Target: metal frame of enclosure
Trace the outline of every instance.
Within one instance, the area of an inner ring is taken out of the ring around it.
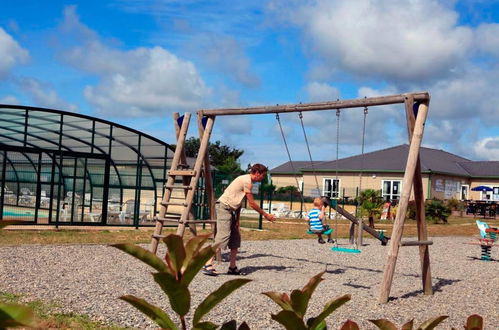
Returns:
[[[163,186],[174,150],[170,145],[143,133],[111,122],[75,113],[43,108],[9,105],[0,105],[0,214],[3,220],[19,220],[26,224],[75,225],[126,225],[131,226],[154,225],[153,219],[164,191]]]

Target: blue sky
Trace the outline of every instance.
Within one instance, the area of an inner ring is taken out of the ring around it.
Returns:
[[[473,160],[499,160],[499,1],[406,0],[308,1],[243,1],[150,0],[68,1],[1,0],[0,23],[0,103],[38,106],[77,112],[117,122],[145,132],[170,143],[174,143],[172,112],[193,112],[202,108],[242,107],[332,100],[426,91],[432,96],[423,145],[448,151]],[[274,115],[218,117],[212,139],[246,151],[240,163],[261,162],[272,167],[288,160]],[[387,106],[368,109],[365,151],[372,151],[408,142],[403,106]],[[332,160],[336,153],[336,117],[334,111],[304,112],[304,120],[313,158],[317,160]],[[361,153],[363,109],[343,110],[340,117],[340,157]],[[308,156],[297,113],[281,116],[293,160],[307,160]],[[197,129],[192,125],[190,132],[197,135]]]

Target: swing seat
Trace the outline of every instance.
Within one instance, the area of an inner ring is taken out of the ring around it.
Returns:
[[[332,247],[331,250],[334,251],[338,252],[355,253],[360,253],[362,252],[358,249],[346,248],[336,247]]]
[[[309,229],[308,231],[307,229],[307,234],[316,234],[320,233],[321,234],[329,235],[334,231],[332,230],[334,229],[330,228],[323,231],[313,231]]]

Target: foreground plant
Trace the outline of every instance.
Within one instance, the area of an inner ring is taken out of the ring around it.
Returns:
[[[178,316],[181,323],[181,329],[187,329],[185,318],[191,307],[191,296],[188,286],[204,265],[215,253],[215,247],[209,246],[202,248],[208,237],[204,236],[197,236],[190,239],[184,247],[182,237],[172,234],[163,239],[168,251],[165,257],[166,263],[161,259],[151,252],[136,245],[127,243],[111,245],[131,255],[157,270],[157,273],[153,273],[153,277],[168,297],[171,307]],[[246,279],[235,279],[226,282],[204,299],[194,312],[192,323],[194,329],[215,329],[219,326],[211,322],[202,322],[201,319],[219,303],[234,291],[252,280]],[[119,298],[129,303],[154,321],[162,328],[175,330],[179,329],[168,314],[156,306],[144,300],[131,295],[127,295]],[[222,325],[221,329],[236,329],[236,321],[232,320]],[[243,322],[238,329],[248,329],[247,325]]]
[[[283,310],[277,314],[271,314],[272,319],[280,323],[287,329],[299,330],[312,329],[327,329],[325,318],[342,305],[351,299],[351,295],[346,295],[333,299],[326,303],[323,310],[318,316],[309,318],[305,322],[304,318],[311,297],[319,283],[323,280],[322,276],[325,272],[321,272],[311,278],[307,284],[300,290],[293,290],[290,295],[285,293],[271,292],[264,292],[263,294],[269,297],[280,306]]]
[[[419,330],[429,330],[433,329],[444,320],[448,318],[448,316],[438,316],[440,317],[433,318],[423,322],[420,326],[415,329]],[[384,330],[398,330],[397,326],[393,323],[385,319],[380,319],[376,320],[368,320],[376,325],[379,329]],[[410,330],[414,329],[414,321],[412,320],[403,325],[400,330]]]

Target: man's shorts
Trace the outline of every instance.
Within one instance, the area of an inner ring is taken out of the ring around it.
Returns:
[[[218,246],[222,249],[227,249],[225,248],[234,249],[239,248],[241,244],[241,239],[240,232],[237,226],[236,212],[228,206],[220,202],[216,202],[217,230],[215,238],[214,244],[221,244]]]

